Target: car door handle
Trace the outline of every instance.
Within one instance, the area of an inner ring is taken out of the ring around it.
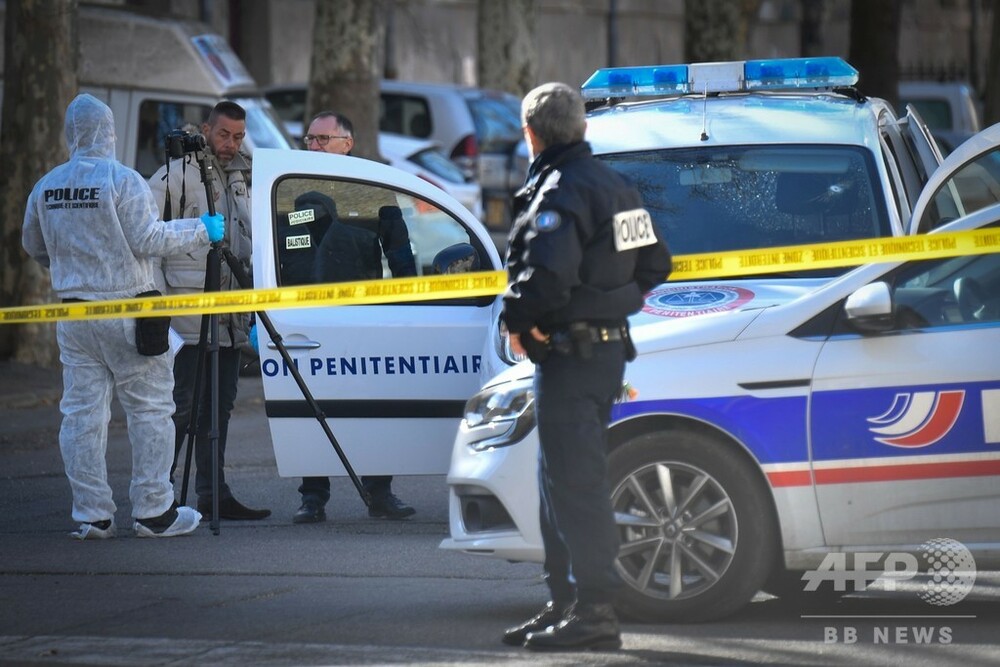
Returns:
[[[791,379],[757,382],[737,382],[738,386],[747,391],[776,389],[780,389],[811,386],[811,378],[802,378],[800,379]]]
[[[283,341],[283,345],[286,349],[303,350],[301,349],[310,350],[319,348],[322,345],[318,342],[310,340],[303,340],[289,341]],[[277,349],[276,344],[272,341],[268,341],[266,346],[270,349]]]

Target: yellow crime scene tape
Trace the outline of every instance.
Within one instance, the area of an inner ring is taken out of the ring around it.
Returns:
[[[251,289],[184,295],[159,296],[105,301],[63,303],[51,305],[0,309],[0,323],[20,323],[65,320],[98,319],[246,312],[293,308],[439,300],[500,294],[506,287],[506,273],[501,271],[405,278],[264,289]]]
[[[936,259],[964,255],[985,254],[1000,251],[1000,230],[994,228],[922,235],[878,238],[806,245],[788,246],[719,253],[692,254],[675,257],[670,281],[679,281],[724,277],[730,278],[776,271],[794,271],[845,267],[871,263]]]
[[[278,309],[425,301],[498,295],[506,289],[506,271],[492,271],[302,286],[150,297],[94,302],[78,302],[0,309],[0,324],[30,323],[63,320],[99,319],[263,311]],[[669,278],[671,282],[717,278],[731,278],[778,271],[783,272],[844,267],[876,262],[911,261],[1000,252],[1000,229],[978,229],[966,231],[902,237],[891,237],[741,251],[681,255],[674,257],[674,268]]]

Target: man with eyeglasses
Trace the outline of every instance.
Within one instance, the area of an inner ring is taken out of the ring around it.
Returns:
[[[311,151],[348,155],[353,147],[353,123],[344,115],[327,110],[316,115],[310,123],[303,141],[306,148]],[[368,513],[373,518],[404,519],[415,514],[415,509],[403,502],[393,494],[391,488],[392,476],[361,476],[362,484],[371,496],[372,502]],[[302,497],[302,505],[293,517],[293,523],[314,523],[326,521],[325,506],[330,497],[330,477],[304,477],[298,490]],[[390,268],[395,276],[416,274],[415,266],[405,225],[400,215],[391,229],[379,235],[383,251],[390,260]],[[406,269],[407,262],[399,260],[399,250],[404,250],[409,257],[410,268]],[[392,236],[392,248],[388,247],[387,236]]]
[[[353,125],[350,120],[341,114],[334,112],[327,111],[317,114],[309,125],[307,134],[303,138],[303,143],[306,149],[313,151],[349,155],[354,146],[353,133]]]

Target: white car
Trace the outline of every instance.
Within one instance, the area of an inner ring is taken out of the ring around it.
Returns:
[[[623,544],[616,565],[627,586],[620,605],[631,615],[652,620],[709,620],[741,608],[762,586],[778,594],[802,592],[801,571],[820,567],[826,554],[837,552],[909,552],[917,554],[927,540],[946,537],[965,543],[981,568],[1000,566],[1000,253],[866,265],[834,279],[721,280],[697,284],[665,285],[648,294],[644,312],[632,320],[638,357],[625,372],[638,397],[615,406],[609,433],[612,501]],[[527,361],[498,376],[470,401],[455,443],[449,476],[451,532],[441,548],[512,560],[543,561],[536,482],[538,444],[533,412],[533,366]],[[946,232],[1000,225],[1000,128],[998,124],[972,140],[992,149],[973,160],[946,164],[933,178],[916,208],[955,207],[969,214],[935,231]],[[675,321],[654,321],[662,312],[673,312]]]
[[[481,186],[473,180],[467,179],[461,170],[438,150],[438,145],[431,141],[417,139],[385,132],[379,132],[379,151],[391,165],[413,174],[443,189],[467,208],[477,219],[481,219],[483,214]]]

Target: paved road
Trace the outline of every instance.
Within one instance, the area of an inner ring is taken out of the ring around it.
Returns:
[[[412,520],[401,522],[371,520],[346,479],[336,482],[326,524],[296,527],[289,521],[297,505],[296,480],[278,478],[265,425],[259,378],[244,378],[233,422],[227,474],[238,497],[249,505],[271,507],[275,515],[262,522],[224,522],[218,537],[203,527],[188,537],[164,540],[136,540],[129,530],[127,492],[130,458],[120,413],[114,419],[108,456],[122,534],[116,541],[79,543],[70,539],[69,496],[55,439],[59,419],[51,387],[21,384],[23,400],[0,399],[0,664],[201,665],[349,665],[390,664],[439,665],[587,665],[899,664],[903,659],[914,666],[997,664],[1000,660],[996,631],[1000,601],[998,582],[976,588],[975,601],[947,610],[944,618],[926,618],[936,610],[917,600],[853,599],[823,611],[827,618],[804,618],[800,610],[764,597],[725,622],[691,626],[624,623],[625,650],[619,653],[535,655],[499,643],[501,628],[533,613],[546,598],[536,566],[473,558],[436,549],[447,530],[447,496],[443,477],[397,478],[396,491],[419,510]],[[842,642],[845,627],[857,629],[858,642]],[[884,627],[891,633],[891,642],[877,642]],[[827,643],[829,628],[837,628],[838,641]],[[913,628],[932,638],[926,646]]]

